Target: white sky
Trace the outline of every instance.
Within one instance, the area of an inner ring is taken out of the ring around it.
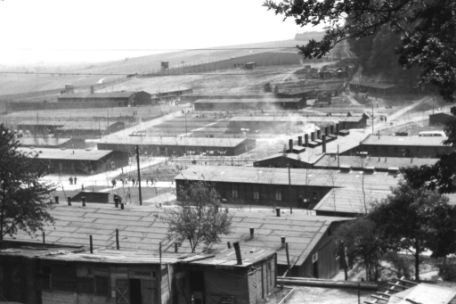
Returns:
[[[47,63],[107,60],[144,55],[153,51],[141,52],[137,49],[184,49],[292,39],[296,33],[304,31],[291,20],[282,22],[282,17],[276,15],[262,6],[263,0],[105,0],[0,0],[0,64],[25,64],[35,62]]]

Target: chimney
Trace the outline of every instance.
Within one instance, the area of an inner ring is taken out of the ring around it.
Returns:
[[[84,196],[81,197],[82,205],[84,208],[86,205],[86,197]]]
[[[311,134],[311,141],[314,141],[315,139],[315,132],[311,132],[310,136]]]
[[[54,198],[55,200],[55,204],[59,204],[59,196],[55,196]]]
[[[298,145],[301,146],[303,145],[302,138],[302,136],[298,136]]]
[[[279,217],[280,217],[280,208],[276,208],[276,216]]]
[[[289,139],[289,152],[292,152],[293,150],[293,140],[291,139]]]
[[[45,244],[46,244],[45,231],[42,231],[42,243]]]
[[[240,249],[239,242],[234,242],[233,245],[235,252],[237,263],[237,265],[242,265],[242,260],[241,253]]]
[[[285,247],[286,239],[283,235],[281,238],[281,244],[282,248]]]
[[[307,148],[309,140],[309,136],[310,135],[306,134],[304,136],[305,141],[304,142],[304,146],[306,146]]]
[[[317,139],[320,139],[321,137],[321,130],[317,130]]]
[[[322,153],[326,153],[326,135],[323,135],[322,138]]]
[[[90,253],[93,253],[93,238],[91,234],[89,237],[89,243]]]
[[[67,197],[67,200],[68,206],[71,206],[71,197]]]
[[[254,237],[254,228],[250,228],[250,239],[253,239]]]

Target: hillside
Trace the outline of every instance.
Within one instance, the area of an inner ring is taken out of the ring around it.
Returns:
[[[221,47],[217,47],[208,49],[181,51],[171,53],[155,54],[148,56],[139,57],[104,63],[88,65],[83,67],[51,67],[47,69],[42,67],[38,70],[32,67],[24,69],[31,74],[13,73],[0,73],[0,95],[16,94],[20,93],[62,89],[67,83],[76,86],[88,86],[92,84],[106,82],[121,78],[125,78],[127,74],[144,73],[153,73],[159,71],[161,62],[168,61],[171,68],[182,67],[205,64],[246,56],[268,52],[282,52],[297,53],[295,46],[303,43],[303,41],[289,40],[284,41],[279,41]],[[45,74],[56,70],[60,73],[50,75]],[[17,69],[8,68],[8,72],[12,70],[17,71]],[[20,71],[24,71],[23,67]]]

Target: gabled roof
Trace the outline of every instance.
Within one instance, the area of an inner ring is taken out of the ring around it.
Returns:
[[[167,238],[168,227],[165,210],[152,207],[126,206],[124,210],[115,207],[111,204],[89,204],[85,207],[73,205],[74,206],[57,205],[51,210],[51,214],[55,219],[55,226],[45,228],[47,243],[53,244],[89,246],[89,235],[93,235],[93,242],[95,250],[115,249],[115,230],[119,228],[120,244],[121,250],[128,251],[149,252],[157,254],[160,241],[163,245],[163,252],[174,252],[174,243]],[[334,217],[324,217],[311,215],[305,210],[294,210],[292,214],[285,212],[278,218],[270,208],[250,211],[245,209],[228,211],[233,215],[231,232],[226,236],[222,236],[222,242],[212,247],[220,250],[226,247],[226,242],[240,241],[241,248],[246,247],[277,251],[279,264],[286,265],[286,257],[285,250],[281,245],[281,237],[284,236],[289,244],[290,258],[293,264],[302,264],[332,223],[346,219]],[[19,232],[15,239],[22,241],[41,241],[41,236],[34,238],[24,232]],[[180,253],[190,253],[188,242],[185,241],[179,249]],[[249,228],[255,228],[255,238],[250,239]],[[211,263],[218,263],[215,257]]]
[[[218,166],[192,166],[178,174],[174,180],[187,180],[213,182],[244,183],[249,184],[280,185],[307,186],[337,187],[352,188],[358,189],[363,182],[366,189],[379,190],[389,190],[390,186],[394,186],[398,183],[398,178],[381,172],[364,175],[364,181],[362,173],[353,171],[348,173],[342,173],[337,170],[315,169],[290,169],[290,175],[287,168],[244,167]]]
[[[387,190],[378,191],[367,189],[363,191],[361,187],[357,189],[351,188],[334,188],[329,191],[312,210],[330,213],[339,214],[343,213],[350,214],[363,214],[367,212],[372,208],[374,203],[378,202],[386,198],[392,192]]]
[[[37,159],[48,160],[77,160],[92,161],[96,161],[112,153],[112,150],[95,150],[73,149],[67,149],[45,148],[17,148],[22,153],[29,154],[33,154],[38,153]]]
[[[396,146],[430,146],[441,147],[446,146],[442,143],[446,138],[442,137],[408,136],[383,136],[371,135],[361,142],[362,145],[373,145]]]
[[[429,165],[433,165],[440,159],[436,158],[421,158],[399,157],[373,157],[369,156],[365,157],[359,156],[347,156],[343,155],[339,156],[335,155],[325,155],[314,164],[315,167],[325,167],[336,168],[339,164],[342,165],[349,166],[353,168],[373,167],[377,169],[387,169],[393,167],[397,167],[397,168],[414,166]]]
[[[456,289],[454,288],[445,287],[431,284],[422,283],[403,291],[397,293],[391,296],[387,304],[402,304],[419,303],[426,304],[424,303],[441,304],[449,304],[456,296]]]

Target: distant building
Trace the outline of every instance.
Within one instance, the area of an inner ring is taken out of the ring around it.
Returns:
[[[381,172],[373,174],[366,174],[361,178],[363,173],[358,171],[344,172],[337,170],[299,169],[251,167],[207,166],[194,166],[183,171],[175,177],[176,187],[185,189],[199,182],[207,182],[216,190],[227,203],[278,206],[311,209],[333,188],[345,188],[354,189],[361,192],[361,186],[372,191],[389,191],[391,187],[396,185],[398,181],[397,176]]]
[[[443,126],[451,122],[452,122],[456,121],[456,116],[451,114],[452,113],[437,113],[433,114],[430,114],[429,117],[429,125],[434,126]]]
[[[186,137],[131,136],[127,138],[116,138],[102,139],[97,145],[100,150],[105,149],[133,153],[138,145],[141,153],[144,154],[159,156],[179,156],[187,154],[191,155],[193,154],[198,155],[204,153],[208,155],[228,155],[226,156],[238,155],[250,150],[255,147],[255,140],[243,138],[228,138]]]
[[[18,137],[19,145],[22,147],[28,147],[49,148],[63,148],[72,147],[72,146],[74,142],[71,138],[51,137],[20,137],[19,139]]]
[[[305,107],[306,103],[305,99],[281,99],[259,98],[244,98],[240,99],[209,99],[197,100],[194,104],[195,110],[200,111],[229,111],[252,110],[257,110],[290,109],[300,109]]]
[[[61,94],[58,98],[58,102],[77,103],[87,103],[87,107],[94,106],[116,106],[121,107],[130,106],[149,105],[153,103],[151,98],[151,94],[144,91],[122,91],[118,92],[99,93],[79,94]]]
[[[95,150],[73,149],[62,149],[40,148],[36,149],[26,148],[19,148],[18,150],[23,153],[29,154],[33,154],[37,153],[37,158],[34,158],[34,161],[46,164],[49,170],[49,173],[70,174],[93,174],[111,170],[128,165],[128,154],[126,153],[107,150]]]
[[[367,152],[368,155],[374,157],[407,157],[430,158],[436,158],[444,154],[450,153],[455,150],[450,146],[443,144],[444,137],[407,136],[397,136],[371,135],[364,140],[360,142],[359,146],[343,153],[346,155],[355,155],[360,152]]]

